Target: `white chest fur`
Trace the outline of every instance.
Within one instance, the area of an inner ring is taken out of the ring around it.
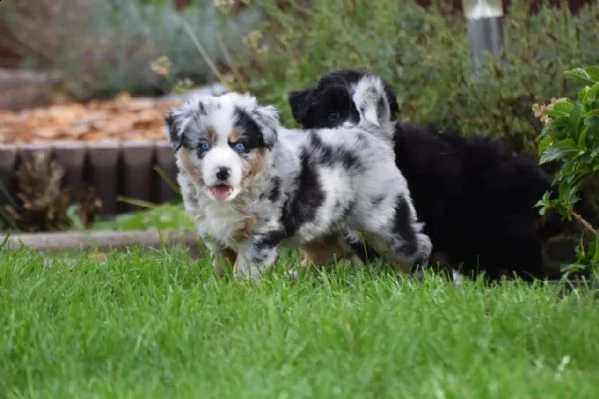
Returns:
[[[240,210],[234,203],[230,202],[212,201],[205,196],[201,196],[198,202],[203,214],[195,220],[199,231],[202,235],[206,234],[221,243],[236,251],[240,240],[250,232],[251,226],[255,220],[255,216],[251,215],[247,209]]]

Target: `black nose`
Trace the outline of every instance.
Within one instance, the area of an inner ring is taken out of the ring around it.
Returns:
[[[220,180],[225,180],[229,178],[230,174],[230,168],[226,167],[218,167],[216,173],[216,177]]]

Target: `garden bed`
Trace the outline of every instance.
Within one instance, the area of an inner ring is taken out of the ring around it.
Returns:
[[[64,169],[63,186],[71,188],[71,199],[78,200],[87,186],[93,187],[102,204],[100,215],[107,216],[135,210],[136,206],[117,201],[119,195],[156,203],[168,202],[176,198],[176,192],[153,170],[157,167],[173,180],[175,176],[174,154],[165,138],[163,117],[167,110],[179,103],[179,99],[132,98],[126,95],[122,95],[111,101],[93,101],[86,104],[73,103],[53,105],[49,107],[29,109],[18,112],[0,111],[0,182],[13,197],[18,191],[17,172],[24,161],[30,160],[35,153],[44,153]],[[6,203],[8,199],[4,197],[2,202]]]
[[[21,186],[19,171],[25,162],[32,162],[35,154],[42,154],[50,159],[63,175],[61,187],[70,189],[70,201],[79,201],[89,187],[93,188],[96,196],[101,202],[100,216],[105,218],[142,209],[129,202],[119,201],[119,197],[158,204],[170,202],[178,199],[178,194],[173,187],[176,171],[174,156],[165,135],[164,116],[171,108],[181,103],[184,97],[174,95],[158,98],[132,97],[126,94],[122,94],[114,99],[102,101],[96,100],[85,103],[69,102],[18,111],[0,111],[0,186],[5,192],[0,198],[0,207],[19,197]],[[217,93],[223,89],[219,84],[194,89],[188,95],[195,93]],[[50,170],[45,171],[50,181]]]

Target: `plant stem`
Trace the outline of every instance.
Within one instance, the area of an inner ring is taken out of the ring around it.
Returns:
[[[579,214],[575,212],[572,213],[572,214],[576,221],[580,224],[586,229],[596,236],[597,236],[598,233],[596,229],[594,229],[592,225],[587,221]]]

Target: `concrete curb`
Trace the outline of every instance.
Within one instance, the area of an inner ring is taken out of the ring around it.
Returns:
[[[194,231],[167,231],[163,232],[153,231],[138,231],[116,232],[67,232],[45,233],[29,233],[9,235],[0,235],[0,243],[4,243],[4,249],[15,250],[25,247],[41,252],[47,252],[51,251],[62,252],[98,250],[123,250],[135,246],[158,249],[182,245],[197,253],[202,252],[202,245]]]

